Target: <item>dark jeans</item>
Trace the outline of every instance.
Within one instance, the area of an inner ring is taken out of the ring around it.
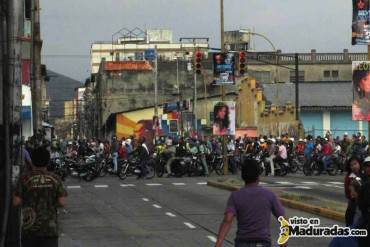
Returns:
[[[28,236],[23,236],[22,239],[22,247],[58,247],[58,237],[42,237],[32,236],[34,237]]]
[[[351,226],[353,223],[353,219],[355,215],[357,204],[354,200],[348,200],[347,211],[346,209],[345,216],[346,226]]]
[[[235,240],[235,247],[271,247],[271,243],[267,242],[254,242],[256,241],[251,242],[245,241]]]

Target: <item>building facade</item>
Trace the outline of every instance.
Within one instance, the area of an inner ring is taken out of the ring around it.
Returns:
[[[100,64],[103,59],[106,61],[133,61],[144,60],[145,56],[145,51],[151,49],[156,49],[161,60],[173,61],[179,58],[184,59],[190,59],[193,55],[194,51],[197,49],[208,51],[209,47],[208,42],[196,43],[174,43],[172,39],[172,30],[149,30],[143,31],[139,29],[130,30],[126,30],[116,33],[121,36],[117,40],[113,40],[113,35],[111,41],[96,42],[91,45],[90,56],[91,54],[91,72],[93,75],[98,73]]]

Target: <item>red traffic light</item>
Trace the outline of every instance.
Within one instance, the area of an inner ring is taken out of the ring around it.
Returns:
[[[246,52],[240,52],[239,55],[240,60],[243,59],[247,58],[246,57]]]
[[[203,56],[202,52],[198,51],[195,53],[195,54],[196,59],[199,60],[197,59],[201,60]]]

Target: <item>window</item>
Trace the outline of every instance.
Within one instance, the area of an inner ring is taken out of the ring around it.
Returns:
[[[250,71],[251,76],[255,78],[257,82],[264,83],[269,83],[271,82],[271,78],[270,71]]]
[[[31,10],[32,6],[31,1],[33,0],[25,0],[24,10],[25,12],[25,19],[31,19]]]
[[[305,71],[299,71],[299,82],[304,82],[305,80]],[[291,71],[290,72],[290,81],[291,83],[295,83],[295,71],[293,70]]]
[[[324,78],[329,78],[330,76],[330,71],[329,70],[325,70],[324,73]]]
[[[333,70],[332,73],[332,78],[338,78],[339,76],[339,71],[337,70]]]

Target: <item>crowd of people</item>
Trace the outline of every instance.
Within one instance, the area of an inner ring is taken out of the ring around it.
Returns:
[[[345,168],[346,174],[344,180],[344,193],[348,201],[345,217],[347,226],[351,228],[365,229],[369,231],[370,221],[370,161],[368,140],[360,134],[353,135],[351,139],[346,132],[342,138],[333,139],[329,133],[323,137],[316,137],[308,136],[304,139],[295,140],[287,135],[276,137],[261,136],[257,138],[241,137],[235,139],[231,138],[226,139],[225,145],[229,154],[237,155],[242,153],[251,154],[243,162],[241,175],[246,184],[245,188],[232,194],[228,201],[224,221],[220,227],[219,237],[216,246],[221,246],[231,224],[232,220],[235,216],[242,223],[237,235],[236,246],[243,246],[247,243],[262,244],[261,246],[270,246],[271,242],[269,233],[271,209],[276,218],[286,215],[284,210],[274,194],[258,186],[259,177],[258,164],[252,155],[262,151],[268,152],[271,163],[286,159],[289,154],[293,152],[303,155],[308,159],[316,152],[321,153],[323,162],[332,152],[339,151],[348,157]],[[189,152],[196,153],[216,153],[222,155],[222,139],[217,137],[191,138],[161,137],[154,144],[143,138],[123,138],[119,140],[115,136],[109,141],[102,141],[97,139],[72,141],[61,140],[43,141],[26,141],[23,151],[25,164],[30,167],[29,172],[25,172],[19,180],[18,188],[14,196],[13,206],[27,205],[36,209],[41,214],[49,215],[47,220],[55,222],[56,218],[56,208],[65,205],[64,199],[67,195],[59,178],[46,170],[51,158],[63,155],[70,157],[82,157],[94,154],[105,158],[112,157],[115,171],[117,169],[117,159],[128,159],[132,156],[138,156],[144,164],[151,153],[160,153],[171,149],[178,155],[184,155]],[[46,222],[40,221],[40,225],[32,225],[29,229],[25,229],[24,246],[35,246],[34,243],[44,243],[48,246],[57,246],[57,235],[56,228],[44,228]],[[350,237],[344,238],[337,238],[331,240],[330,247],[347,246],[369,246],[369,237],[363,238]],[[32,186],[38,186],[40,175],[51,183],[46,195],[35,194],[35,190]],[[261,223],[259,229],[250,223],[248,212],[253,212],[254,217],[259,217]],[[49,203],[53,207],[43,207],[44,204],[33,204],[41,199]],[[245,197],[254,197],[254,204],[246,203]],[[260,210],[263,203],[268,204],[263,207],[270,210]],[[39,237],[33,233],[44,231]],[[31,179],[35,179],[33,184],[26,184]],[[252,231],[253,238],[246,237]]]

